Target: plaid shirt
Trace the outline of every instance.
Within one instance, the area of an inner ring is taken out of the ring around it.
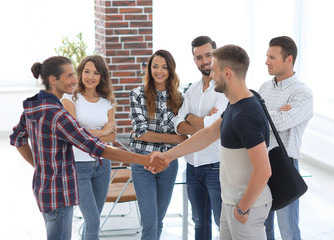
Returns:
[[[157,90],[155,119],[149,119],[149,116],[146,105],[146,101],[144,93],[144,86],[139,87],[134,89],[130,92],[130,103],[132,124],[134,132],[134,136],[138,138],[147,132],[152,131],[158,133],[174,133],[174,123],[175,117],[173,111],[167,107],[167,100],[169,96],[166,90],[161,92]],[[147,142],[138,140],[134,140],[131,135],[130,141],[130,145],[137,149],[151,152],[156,151],[164,152],[176,145],[172,144]]]
[[[34,164],[35,168],[33,179],[33,190],[39,208],[41,212],[49,212],[63,206],[69,206],[79,204],[78,190],[73,150],[72,149],[72,144],[82,150],[90,153],[92,158],[99,159],[105,147],[104,143],[79,126],[78,122],[65,110],[57,97],[44,91],[40,91],[40,93],[24,101],[24,111],[17,126],[14,127],[12,135],[10,136],[11,144],[17,147],[28,144],[28,138],[30,138]]]
[[[265,82],[260,88],[258,92],[262,97],[265,100],[266,106],[278,132],[287,151],[289,156],[295,159],[301,159],[301,154],[300,150],[302,142],[302,137],[306,127],[313,114],[313,98],[312,91],[303,83],[299,81],[296,72],[294,75],[280,82],[276,83],[275,78],[273,80]],[[270,131],[270,141],[269,150],[279,145],[272,131]],[[291,106],[291,110],[287,111],[278,111],[282,106],[287,104]]]

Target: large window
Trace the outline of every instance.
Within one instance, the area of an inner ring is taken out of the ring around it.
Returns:
[[[310,86],[314,93],[315,98],[315,112],[319,113],[334,119],[334,93],[333,95],[334,81],[331,73],[332,57],[334,50],[334,35],[331,24],[334,20],[334,2],[330,0],[236,0],[232,1],[222,0],[195,0],[189,1],[169,0],[153,1],[153,28],[154,50],[162,48],[170,51],[176,59],[178,73],[183,85],[200,79],[200,75],[193,61],[190,44],[193,38],[200,35],[209,35],[216,41],[218,46],[231,43],[239,45],[246,49],[252,60],[247,78],[248,86],[257,89],[265,81],[271,79],[267,72],[265,64],[268,43],[271,38],[282,35],[291,36],[297,43],[299,52],[295,69],[301,80]],[[77,33],[82,32],[91,54],[95,49],[94,34],[94,1],[66,0],[51,1],[37,0],[2,1],[0,12],[1,31],[0,46],[0,64],[3,70],[0,76],[0,90],[25,86],[32,87],[37,86],[37,81],[31,76],[30,67],[36,61],[42,61],[46,58],[55,54],[54,48],[58,47],[62,36],[68,36],[73,39]]]
[[[263,82],[272,78],[268,73],[265,63],[268,44],[271,38],[284,35],[288,35],[296,41],[299,51],[296,63],[295,70],[298,74],[301,81],[305,82],[314,92],[315,112],[334,118],[334,96],[333,92],[334,82],[331,72],[332,56],[334,52],[334,34],[331,28],[331,24],[334,20],[334,2],[329,0],[314,1],[310,0],[238,0],[232,1],[212,0],[206,1],[198,0],[186,1],[170,0],[168,1],[154,1],[154,32],[154,50],[162,48],[170,51],[176,59],[177,71],[183,84],[199,80],[200,74],[192,60],[191,41],[199,35],[207,35],[214,39],[219,47],[225,44],[237,44],[243,47],[250,55],[251,63],[247,79],[249,88],[258,89]]]
[[[59,48],[62,36],[69,36],[72,40],[79,32],[83,32],[86,44],[88,44],[88,51],[93,52],[95,48],[94,31],[94,1],[87,1],[73,0],[69,1],[63,0],[52,1],[36,0],[17,0],[15,1],[4,1],[1,3],[0,14],[1,33],[0,44],[0,64],[2,71],[0,75],[0,90],[4,90],[8,89],[12,90],[24,87],[36,87],[38,83],[33,77],[30,70],[33,63],[37,61],[43,62],[46,58],[56,54],[53,48]]]

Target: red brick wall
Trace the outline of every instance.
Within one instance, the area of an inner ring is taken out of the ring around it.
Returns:
[[[116,1],[106,0],[95,0],[95,32],[96,52],[105,57],[109,66],[111,77],[115,92],[117,106],[116,113],[116,120],[118,127],[118,133],[127,133],[132,130],[130,118],[129,93],[132,89],[142,84],[142,74],[143,70],[142,63],[147,63],[148,58],[152,55],[152,0],[120,0]]]

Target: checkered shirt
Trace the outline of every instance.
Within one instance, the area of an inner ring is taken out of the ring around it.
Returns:
[[[174,133],[174,122],[175,118],[174,114],[171,109],[167,108],[167,100],[169,96],[167,90],[160,92],[162,91],[157,90],[156,105],[155,119],[149,119],[149,115],[147,110],[146,101],[144,93],[144,86],[139,87],[134,89],[130,92],[130,102],[132,125],[134,132],[134,136],[138,138],[148,131],[152,131],[158,133]],[[155,143],[137,140],[134,140],[133,136],[131,136],[130,141],[130,145],[139,150],[143,150],[151,152],[156,151],[164,152],[176,145],[172,144],[162,143]]]
[[[28,144],[28,138],[30,139],[35,169],[33,179],[33,190],[39,208],[41,212],[49,212],[63,206],[70,206],[79,204],[79,199],[74,157],[72,146],[73,145],[86,152],[90,153],[90,156],[97,159],[101,156],[106,145],[83,128],[81,128],[76,120],[65,110],[57,97],[41,90],[40,93],[24,101],[24,111],[18,124],[13,128],[13,132],[10,137],[11,145],[19,147]]]
[[[272,80],[264,83],[260,88],[258,92],[262,97],[264,99],[270,115],[290,157],[296,159],[300,159],[301,155],[300,150],[302,142],[302,136],[307,125],[313,114],[313,98],[312,91],[303,83],[298,80],[296,72],[293,76],[277,83],[276,84],[275,78]],[[278,145],[272,130],[270,133],[270,141],[269,150],[277,146]],[[282,106],[287,104],[291,106],[291,110],[287,111],[278,111]]]

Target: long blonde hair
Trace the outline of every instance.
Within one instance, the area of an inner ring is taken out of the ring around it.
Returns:
[[[167,79],[166,86],[167,91],[169,95],[167,102],[167,107],[171,109],[175,116],[182,104],[183,100],[182,95],[179,93],[178,88],[180,83],[179,78],[175,71],[176,65],[175,61],[172,55],[168,51],[164,50],[158,50],[150,57],[148,62],[146,74],[144,81],[144,89],[146,101],[147,109],[150,119],[154,119],[156,110],[155,101],[157,96],[156,89],[152,75],[151,69],[152,63],[154,57],[159,56],[164,58],[167,64],[169,74],[169,78]]]

